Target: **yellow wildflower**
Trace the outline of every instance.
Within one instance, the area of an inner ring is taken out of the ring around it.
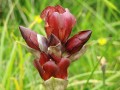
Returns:
[[[34,19],[37,23],[41,23],[42,20],[38,14],[37,17],[36,15]]]
[[[39,15],[38,15],[34,17],[34,21],[29,25],[29,28],[31,28],[35,25],[33,24],[40,23],[42,22],[42,20]]]
[[[98,44],[101,45],[105,45],[107,43],[107,39],[105,38],[102,38],[98,39]]]

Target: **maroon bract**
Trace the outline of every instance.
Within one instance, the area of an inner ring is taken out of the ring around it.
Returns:
[[[54,7],[53,6],[49,6],[44,10],[42,11],[41,16],[45,21],[45,28],[47,36],[47,38],[29,29],[22,26],[19,27],[20,31],[28,46],[35,52],[36,52],[38,57],[34,60],[34,65],[38,71],[43,80],[47,80],[52,77],[56,78],[67,79],[68,75],[68,73],[67,71],[69,66],[72,61],[76,61],[73,59],[77,59],[80,55],[81,57],[81,51],[83,54],[85,46],[83,48],[84,45],[89,39],[91,35],[91,30],[88,30],[82,31],[70,38],[69,37],[69,36],[74,25],[76,21],[76,20],[72,14],[70,13],[68,9],[65,9],[59,5],[58,5]]]

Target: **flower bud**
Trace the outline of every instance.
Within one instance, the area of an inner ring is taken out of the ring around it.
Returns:
[[[19,27],[19,28],[24,39],[29,47],[34,48],[32,49],[40,50],[39,47],[38,41],[37,38],[37,33],[36,33],[33,31],[29,29],[22,26]]]
[[[89,39],[91,35],[92,32],[89,30],[85,30],[87,31],[82,31],[72,37],[67,41],[65,45],[66,49],[67,52],[71,54],[73,54],[79,51],[83,46]]]

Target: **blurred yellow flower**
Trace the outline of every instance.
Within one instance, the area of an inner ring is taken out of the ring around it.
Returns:
[[[38,14],[37,17],[36,15],[34,19],[37,23],[41,23],[42,20]]]
[[[37,15],[34,17],[34,21],[29,25],[29,28],[31,28],[35,25],[33,24],[40,23],[42,22],[42,20],[39,15]]]
[[[102,38],[98,39],[98,44],[101,45],[105,45],[107,43],[107,39],[105,38]]]

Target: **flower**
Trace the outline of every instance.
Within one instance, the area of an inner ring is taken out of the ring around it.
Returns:
[[[66,41],[68,38],[74,25],[75,25],[76,20],[72,14],[70,13],[68,9],[65,9],[59,5],[58,5],[54,7],[53,6],[49,6],[45,9],[43,10],[41,14],[41,19],[42,17],[45,21],[45,27],[46,33],[48,37],[52,34],[56,35],[62,43],[66,42]]]
[[[102,38],[98,39],[98,44],[101,45],[105,45],[107,43],[107,39],[105,38]]]
[[[59,62],[58,60],[54,60],[57,58],[51,59],[46,53],[42,52],[41,51],[41,55],[40,59],[34,60],[34,65],[40,74],[41,77],[45,80],[50,79],[48,78],[53,77],[58,78],[67,79],[67,69],[70,64],[70,60],[67,58],[60,58]]]
[[[38,15],[34,17],[34,21],[38,22],[36,23],[41,23],[42,21],[42,19],[38,16],[40,15]]]
[[[45,28],[47,36],[48,37],[45,37],[29,29],[22,26],[19,27],[20,30],[23,37],[30,49],[31,49],[35,52],[34,53],[36,52],[38,57],[34,60],[34,65],[35,67],[38,71],[43,80],[45,80],[45,81],[51,78],[51,77],[58,78],[65,80],[67,80],[68,74],[68,67],[70,66],[71,62],[78,58],[82,55],[86,48],[84,45],[89,39],[91,35],[92,31],[90,30],[86,30],[78,32],[78,34],[75,34],[73,37],[69,38],[69,36],[74,25],[76,21],[76,20],[72,14],[70,13],[68,9],[65,9],[59,5],[58,5],[54,7],[53,6],[49,6],[44,10],[43,10],[41,14],[41,18],[45,20]]]

